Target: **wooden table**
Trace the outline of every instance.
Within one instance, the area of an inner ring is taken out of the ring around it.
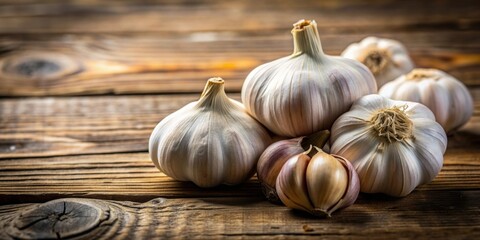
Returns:
[[[329,238],[413,238],[478,239],[480,235],[480,7],[478,0],[422,1],[375,1],[371,4],[354,1],[282,1],[272,2],[253,0],[234,1],[204,0],[135,3],[131,1],[72,1],[48,0],[37,3],[26,0],[5,0],[0,8],[0,201],[0,239],[27,238],[123,239],[182,238],[287,238],[311,236]],[[244,79],[255,66],[288,54],[292,51],[291,26],[300,18],[315,19],[318,24],[325,52],[336,56],[350,43],[371,35],[397,39],[406,44],[417,66],[439,68],[460,79],[468,86],[475,101],[475,114],[461,130],[450,137],[442,171],[432,183],[420,187],[406,198],[393,198],[378,194],[361,194],[356,204],[326,219],[319,219],[267,202],[262,196],[258,181],[254,178],[239,186],[201,189],[192,184],[174,181],[157,170],[149,159],[147,151],[148,138],[154,126],[168,114],[197,99],[207,79],[212,76],[223,76],[230,96],[237,99]]]

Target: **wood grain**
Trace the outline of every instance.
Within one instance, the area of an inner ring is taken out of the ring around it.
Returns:
[[[169,95],[117,96],[77,97],[62,98],[58,97],[15,99],[3,99],[0,103],[0,158],[8,158],[39,157],[101,153],[135,152],[147,151],[148,139],[155,125],[167,115],[177,110],[186,104],[199,98],[199,94]],[[480,144],[480,88],[474,88],[471,92],[475,100],[475,112],[470,121],[457,134],[450,138],[449,148],[476,149]],[[239,94],[229,94],[233,98],[239,100]]]
[[[478,0],[415,1],[376,0],[372,1],[257,1],[186,0],[118,1],[0,0],[0,239],[136,239],[193,238],[278,239],[282,238],[349,239],[480,239],[480,55],[480,16]],[[324,49],[327,54],[338,55],[349,44],[370,35],[400,40],[405,44],[417,66],[443,69],[467,84],[475,101],[475,116],[458,132],[450,137],[443,168],[433,182],[419,187],[405,198],[393,198],[378,194],[362,194],[354,205],[326,219],[320,219],[267,202],[263,197],[259,183],[255,177],[238,186],[201,189],[191,183],[174,181],[157,170],[149,159],[147,148],[148,138],[154,126],[167,115],[189,102],[197,100],[208,77],[220,76],[226,79],[226,89],[233,98],[238,99],[243,80],[255,66],[291,53],[292,45],[290,30],[292,23],[302,18],[315,19],[318,23]]]
[[[442,191],[416,192],[404,198],[399,199],[376,197],[374,201],[368,196],[363,196],[352,206],[335,214],[330,219],[318,219],[297,211],[290,210],[282,206],[271,204],[259,198],[215,198],[193,199],[170,199],[156,198],[144,203],[105,201],[94,199],[61,199],[41,204],[24,204],[0,206],[0,226],[5,230],[0,233],[1,239],[35,239],[40,236],[47,238],[75,237],[75,239],[134,239],[173,238],[234,238],[265,239],[307,236],[319,238],[353,238],[366,237],[370,239],[380,239],[401,237],[408,238],[420,238],[473,239],[480,237],[480,213],[477,200],[480,196],[480,191]]]
[[[260,32],[254,35],[237,32],[210,32],[174,34],[94,35],[81,34],[65,35],[0,36],[0,96],[33,96],[115,94],[197,92],[202,90],[205,80],[213,76],[220,76],[229,81],[226,90],[232,92],[239,92],[246,76],[258,65],[290,54],[292,50],[292,41],[289,30],[269,32]],[[419,67],[430,67],[443,69],[470,86],[480,86],[480,43],[477,41],[480,35],[477,31],[448,31],[435,32],[375,33],[376,32],[351,33],[339,35],[322,34],[322,40],[326,53],[337,55],[349,44],[370,35],[401,40],[410,50],[412,57]]]
[[[0,16],[1,20],[0,33],[45,33],[112,32],[150,32],[223,31],[256,31],[260,28],[265,29],[289,29],[292,23],[302,18],[316,18],[320,26],[325,27],[331,32],[338,33],[355,31],[359,32],[371,30],[390,32],[410,30],[451,29],[478,29],[480,15],[475,7],[477,2],[473,0],[439,1],[433,3],[410,0],[406,1],[377,1],[373,4],[369,2],[357,1],[303,1],[299,3],[295,1],[284,1],[262,2],[253,0],[232,2],[228,1],[210,0],[181,2],[169,0],[170,1],[144,2],[137,3],[125,1],[109,3],[94,1],[90,2],[75,1],[66,3],[62,1],[51,1],[41,4],[8,4],[0,7]]]
[[[215,0],[211,1],[189,1],[190,5],[173,1],[144,2],[140,3],[119,1],[109,3],[75,1],[71,2],[49,1],[35,4],[27,2],[14,3],[9,1],[0,7],[0,96],[33,96],[114,94],[199,92],[206,78],[220,76],[231,81],[226,90],[238,93],[247,74],[256,66],[291,53],[292,45],[290,30],[293,23],[302,18],[311,18],[317,20],[326,53],[337,55],[349,44],[370,35],[401,40],[407,47],[418,66],[439,68],[447,71],[468,85],[480,86],[480,15],[475,7],[476,1],[438,1],[433,4],[414,1],[380,1],[375,4],[364,3],[360,1],[334,1],[325,3],[316,1],[261,3],[254,1],[227,2]]]
[[[236,187],[229,187],[225,186],[209,189],[198,188],[192,183],[176,181],[156,170],[147,153],[132,153],[130,154],[113,154],[69,156],[46,158],[6,159],[0,160],[0,204],[50,200],[62,197],[89,197],[93,198],[138,201],[146,201],[155,197],[167,197],[171,198],[186,197],[217,197],[226,196],[262,197],[260,185],[256,178]],[[474,148],[465,148],[460,151],[449,148],[446,153],[442,170],[432,183],[419,187],[417,191],[468,189],[478,189],[480,185],[480,152],[478,145]]]

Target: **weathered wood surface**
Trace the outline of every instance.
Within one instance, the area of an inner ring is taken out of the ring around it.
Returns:
[[[480,20],[479,2],[475,0],[421,1],[414,0],[342,1],[267,1],[173,0],[138,2],[132,1],[62,1],[0,0],[0,239],[54,239],[59,238],[82,239],[223,238],[290,238],[294,237],[383,239],[404,238],[480,239]],[[244,77],[257,65],[288,54],[292,51],[291,24],[301,18],[315,19],[318,24],[325,53],[337,55],[350,43],[370,35],[398,39],[406,45],[417,65],[442,69],[463,81],[469,88],[475,100],[475,115],[460,131],[450,137],[443,170],[432,183],[419,187],[406,198],[390,198],[383,195],[361,194],[357,203],[327,219],[318,219],[265,201],[256,177],[239,186],[201,189],[190,183],[177,182],[159,172],[146,154],[148,138],[154,126],[169,113],[198,98],[207,78],[217,76],[225,77],[230,95],[237,100]]]
[[[300,18],[311,18],[317,20],[326,54],[338,54],[349,44],[370,35],[398,39],[407,46],[419,67],[431,67],[443,69],[470,85],[480,85],[480,32],[480,14],[475,7],[475,1],[456,1],[453,7],[451,2],[420,3],[416,1],[387,1],[376,5],[354,1],[350,2],[320,3],[313,1],[298,3],[259,3],[255,1],[242,1],[234,3],[223,3],[219,1],[197,1],[189,5],[180,5],[173,2],[149,5],[124,2],[111,4],[107,7],[96,3],[67,4],[51,2],[40,4],[13,4],[0,7],[0,96],[22,96],[83,95],[113,93],[117,94],[198,92],[203,88],[204,80],[212,76],[221,76],[230,82],[227,91],[239,91],[242,83],[249,71],[260,64],[289,54],[292,50],[291,25]],[[71,21],[61,19],[76,19]]]
[[[227,91],[239,91],[244,79],[253,68],[261,64],[290,54],[294,46],[288,28],[272,33],[259,32],[257,36],[233,33],[198,33],[174,35],[162,34],[124,36],[112,35],[97,35],[23,36],[0,37],[0,80],[2,84],[0,95],[11,96],[84,95],[111,93],[117,94],[198,92],[202,90],[206,79],[212,76],[221,76],[228,81]],[[430,67],[443,69],[470,86],[480,86],[480,52],[479,33],[475,31],[443,31],[437,32],[392,33],[353,33],[338,35],[321,34],[322,40],[326,53],[337,55],[349,44],[370,35],[399,39],[405,43],[418,67]],[[455,35],[462,44],[452,44],[451,35]]]
[[[480,237],[480,210],[478,206],[479,190],[473,191],[439,191],[417,192],[406,198],[394,199],[378,196],[361,196],[355,205],[335,214],[329,219],[320,219],[267,202],[260,198],[214,198],[192,199],[170,199],[156,198],[144,203],[104,201],[93,199],[60,199],[42,204],[24,204],[0,206],[0,227],[5,228],[0,234],[0,239],[35,239],[41,237],[50,239],[74,237],[76,239],[151,239],[160,237],[213,239],[229,237],[238,238],[256,238],[269,239],[281,237],[310,236],[328,238],[337,238],[341,237],[373,239],[410,238],[424,238],[461,239],[467,236],[473,239]]]
[[[3,99],[0,103],[0,158],[38,157],[103,153],[132,152],[147,151],[149,137],[156,124],[166,116],[190,102],[198,99],[200,93],[179,95],[107,96],[61,98],[54,97],[42,98],[27,98]],[[475,99],[475,110],[474,115],[471,119],[457,134],[450,138],[449,147],[453,148],[476,149],[480,144],[480,88],[475,88],[470,91]],[[233,98],[239,100],[239,94],[229,94]]]
[[[234,197],[238,196],[249,197],[260,197],[262,193],[256,177],[239,186],[230,187],[225,186],[209,189],[202,189],[197,187],[192,183],[176,181],[159,172],[150,160],[147,153],[133,153],[129,154],[112,154],[54,157],[48,158],[6,159],[0,161],[0,203],[39,202],[50,200],[61,197],[84,197],[136,201],[147,201],[152,198],[157,197],[179,198],[184,197]],[[460,151],[449,149],[446,154],[443,168],[439,175],[432,183],[419,187],[416,191],[469,189],[474,190],[480,188],[480,148],[472,148]]]
[[[471,0],[420,2],[414,0],[398,1],[392,0],[369,2],[355,0],[339,1],[286,1],[276,0],[267,2],[252,0],[229,2],[214,0],[199,0],[179,1],[171,0],[142,2],[118,1],[107,3],[100,1],[73,1],[69,2],[50,0],[34,3],[30,1],[2,0],[7,3],[0,8],[0,17],[3,23],[0,28],[0,33],[18,34],[33,33],[64,33],[147,32],[230,31],[249,31],[256,32],[259,28],[274,29],[290,28],[291,24],[301,18],[316,18],[320,26],[325,26],[333,33],[376,31],[395,32],[400,31],[458,29],[478,28],[480,14],[477,10],[477,1]]]

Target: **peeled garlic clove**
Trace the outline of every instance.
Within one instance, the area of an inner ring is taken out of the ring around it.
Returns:
[[[306,211],[317,216],[329,216],[336,210],[352,205],[358,196],[359,190],[358,178],[353,168],[346,160],[341,157],[327,154],[320,149],[315,147],[315,154],[309,151],[296,155],[287,161],[278,176],[276,184],[276,189],[281,200],[287,207]]]
[[[405,47],[398,41],[390,39],[372,37],[368,37],[357,43],[353,43],[344,50],[341,55],[344,57],[356,60],[362,63],[368,67],[375,77],[379,88],[388,82],[393,80],[400,76],[409,72],[414,68],[414,64],[409,55]]]
[[[425,106],[418,103],[403,101],[394,101],[379,95],[372,94],[363,97],[356,102],[349,111],[338,118],[332,127],[331,152],[344,157],[350,161],[355,168],[360,180],[362,192],[373,193],[383,193],[393,196],[406,196],[418,186],[430,182],[438,175],[443,163],[443,157],[447,144],[447,137],[442,127],[435,120],[433,113]]]
[[[397,100],[413,101],[421,103],[428,107],[434,113],[436,121],[441,124],[444,129],[447,133],[451,133],[466,123],[473,114],[473,100],[468,90],[463,83],[459,81],[452,76],[440,70],[434,69],[418,69],[418,68],[405,75],[401,76],[395,80],[385,85],[380,89],[379,94],[386,97]]]
[[[377,92],[377,87],[374,77],[364,65],[350,59],[339,57],[330,56],[323,53],[319,35],[315,21],[301,20],[295,24],[292,33],[294,40],[294,52],[289,56],[281,58],[257,67],[248,75],[242,88],[242,101],[250,114],[274,133],[282,136],[295,137],[307,135],[325,129],[329,129],[337,117],[346,112],[354,101],[364,95]]]
[[[258,122],[247,114],[242,104],[227,97],[224,90],[224,80],[220,78],[210,78],[199,100],[188,104],[165,118],[156,126],[149,140],[149,151],[151,159],[158,169],[174,179],[182,181],[191,181],[201,187],[212,187],[221,184],[233,185],[241,183],[253,175],[258,158],[271,141],[269,134]]]
[[[275,189],[275,185],[278,174],[285,163],[288,159],[309,149],[311,145],[321,147],[327,142],[330,134],[328,130],[324,130],[305,137],[283,140],[276,142],[267,147],[260,157],[257,166],[257,176],[262,185],[263,192],[267,199],[273,202],[279,202]]]

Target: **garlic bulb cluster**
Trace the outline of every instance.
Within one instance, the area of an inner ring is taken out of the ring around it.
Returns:
[[[376,79],[379,88],[386,83],[395,79],[401,75],[407,73],[413,69],[414,65],[405,47],[399,42],[395,40],[373,37],[367,37],[358,43],[354,43],[348,46],[341,54],[344,57],[356,60],[367,66],[374,75]]]
[[[330,216],[333,211],[353,205],[358,196],[360,187],[358,176],[350,162],[340,156],[327,154],[315,146],[313,153],[311,147],[309,151],[294,156],[287,161],[278,175],[276,182],[276,190],[281,201],[288,207],[305,211],[317,216]]]
[[[346,58],[329,56],[323,53],[319,35],[315,21],[301,20],[295,24],[292,32],[294,40],[294,50],[293,54],[262,65],[256,68],[247,76],[242,89],[242,101],[250,114],[275,134],[290,137],[295,137],[307,135],[325,129],[329,129],[337,117],[346,112],[354,101],[367,94],[376,93],[377,89],[374,77],[366,67],[356,61]]]
[[[424,105],[412,102],[391,100],[379,95],[372,94],[363,97],[353,104],[352,108],[336,120],[332,128],[331,145],[331,152],[342,156],[351,161],[359,176],[362,192],[373,193],[381,192],[393,196],[404,196],[410,193],[419,185],[427,183],[433,180],[439,172],[443,164],[443,157],[447,144],[447,138],[444,130],[435,120],[433,113]]]
[[[397,100],[402,100],[418,102],[424,104],[434,113],[436,121],[441,124],[445,131],[449,133],[457,129],[463,125],[469,120],[473,113],[473,100],[467,88],[459,81],[441,70],[433,69],[414,69],[414,70],[385,85],[380,89],[379,94],[386,97]]]
[[[242,104],[227,97],[224,91],[224,81],[220,78],[212,78],[208,81],[200,99],[187,105],[163,119],[154,129],[149,141],[149,151],[151,159],[157,168],[172,178],[182,181],[191,181],[201,187],[212,187],[221,184],[233,185],[241,183],[253,175],[258,158],[271,141],[269,134],[264,127],[246,113]]]
[[[269,201],[275,202],[279,201],[275,188],[276,180],[279,173],[286,161],[292,157],[308,150],[312,146],[322,147],[327,141],[330,135],[329,130],[324,130],[308,136],[278,141],[267,147],[258,160],[257,169],[257,177],[262,185],[263,193]],[[325,151],[327,147],[323,147]]]

